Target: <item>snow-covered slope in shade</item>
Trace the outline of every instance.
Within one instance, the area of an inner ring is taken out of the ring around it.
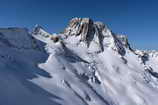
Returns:
[[[44,43],[40,42],[32,37],[26,29],[20,28],[10,28],[6,29],[0,29],[0,80],[0,105],[51,105],[56,103],[54,102],[47,97],[49,97],[54,96],[48,92],[40,87],[29,81],[34,78],[38,78],[38,76],[42,76],[47,78],[51,78],[51,75],[47,72],[43,70],[38,68],[37,65],[38,63],[43,62],[47,59],[48,55],[41,48],[43,47],[40,45],[44,45]],[[37,48],[41,47],[40,48],[40,49]]]
[[[35,48],[25,49],[22,47],[12,47],[6,46],[6,42],[0,40],[3,44],[0,51],[0,80],[1,84],[0,89],[0,105],[71,105],[157,105],[158,103],[157,99],[158,95],[158,61],[157,52],[155,51],[150,52],[146,51],[135,50],[130,47],[127,37],[123,35],[115,35],[107,26],[100,22],[95,22],[88,18],[73,18],[63,33],[63,34],[54,35],[48,34],[41,26],[37,26],[31,34],[27,34],[28,35],[24,40],[20,42],[21,44],[26,41],[26,43],[30,43],[31,39],[27,42],[27,38],[30,37],[40,45],[43,50],[34,49]],[[6,29],[6,32],[3,32],[3,37],[11,37],[15,34],[13,33],[7,33],[11,29]],[[27,32],[22,34],[18,33],[16,35],[25,37],[25,36]],[[46,43],[45,52],[44,51],[42,42]],[[8,38],[5,38],[8,44],[12,42]],[[13,39],[17,40],[20,38],[14,38]],[[36,47],[37,43],[35,43]]]

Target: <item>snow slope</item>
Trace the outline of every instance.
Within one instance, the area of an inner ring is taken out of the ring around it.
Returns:
[[[0,105],[157,105],[158,103],[157,96],[158,98],[158,53],[155,51],[143,51],[132,49],[126,36],[114,34],[107,26],[100,22],[95,22],[88,18],[75,18],[70,21],[70,23],[62,34],[54,35],[49,34],[41,26],[36,26],[33,32],[31,34],[26,30],[19,28],[14,30],[10,29],[0,29],[0,75]]]

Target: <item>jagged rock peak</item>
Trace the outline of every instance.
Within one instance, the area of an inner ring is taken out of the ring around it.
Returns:
[[[94,34],[95,32],[96,25],[98,29],[101,30],[105,28],[105,24],[104,24],[101,22],[94,22],[92,19],[88,18],[72,18],[74,19],[70,20],[68,27],[65,29],[64,33],[67,35],[77,35],[75,36],[80,35],[82,35],[82,39],[85,38],[90,34]]]
[[[97,36],[98,40],[96,41],[99,43],[101,43],[101,40],[103,36],[102,31],[105,30],[105,25],[103,23],[99,22],[93,22],[93,20],[89,18],[72,18],[74,19],[70,20],[68,27],[65,29],[64,34],[68,36],[80,36],[80,41],[84,41],[87,42],[88,47],[90,43],[94,38],[94,36]]]
[[[93,20],[92,20],[89,18],[72,18],[74,19],[70,20],[68,27],[66,28],[64,33],[67,35],[77,35],[75,36],[81,35],[81,40],[86,40],[87,37],[90,32],[94,31],[93,26]]]
[[[124,44],[125,44],[128,42],[124,43],[123,41],[127,40],[122,37],[117,37],[104,23],[100,22],[94,22],[92,19],[88,18],[73,18],[69,23],[67,27],[64,32],[64,33],[67,37],[76,36],[81,38],[79,38],[80,40],[78,41],[86,42],[86,43],[88,47],[93,46],[97,46],[103,52],[105,47],[109,47],[113,49],[114,50],[118,50],[116,51],[124,55]]]

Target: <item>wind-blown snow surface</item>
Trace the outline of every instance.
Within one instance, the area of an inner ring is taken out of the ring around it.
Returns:
[[[120,35],[120,37],[114,34],[105,26],[101,31],[102,35],[104,36],[101,43],[96,42],[100,42],[99,35],[96,28],[94,36],[90,41],[90,44],[87,48],[87,42],[88,40],[84,41],[80,40],[81,36],[88,37],[83,35],[85,34],[74,36],[76,35],[67,34],[69,29],[75,33],[77,33],[72,28],[68,26],[68,30],[64,33],[57,36],[61,39],[57,42],[54,42],[51,38],[52,36],[46,32],[39,26],[35,28],[34,32],[30,34],[22,29],[20,29],[23,33],[16,32],[10,29],[6,29],[6,31],[0,30],[0,84],[0,105],[158,105],[158,99],[157,101],[158,93],[158,56],[157,52],[151,52],[135,50],[132,50],[129,45],[128,46],[125,39],[124,41]],[[26,47],[17,47],[8,46],[8,42],[12,46],[12,39],[14,39],[19,43],[23,43],[23,40],[25,40],[24,42],[29,45],[29,49]],[[93,23],[92,28],[96,27],[100,25],[100,23]],[[87,19],[79,20],[83,25],[86,20],[87,23]],[[43,41],[46,44],[45,49],[42,50]],[[23,38],[19,39],[19,37],[15,38],[14,35],[17,35]],[[34,42],[33,46],[32,46],[31,42]],[[101,45],[103,48],[99,49]],[[27,38],[30,38],[27,42]],[[37,41],[40,40],[41,42]]]

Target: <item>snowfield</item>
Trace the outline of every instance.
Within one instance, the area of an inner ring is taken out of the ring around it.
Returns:
[[[19,28],[8,28],[0,29],[0,101],[0,105],[158,105],[158,51],[143,51],[132,49],[126,36],[113,33],[107,26],[100,22],[95,22],[88,18],[73,18],[65,30],[62,34],[52,35],[39,26],[36,26],[31,34],[27,29]]]

